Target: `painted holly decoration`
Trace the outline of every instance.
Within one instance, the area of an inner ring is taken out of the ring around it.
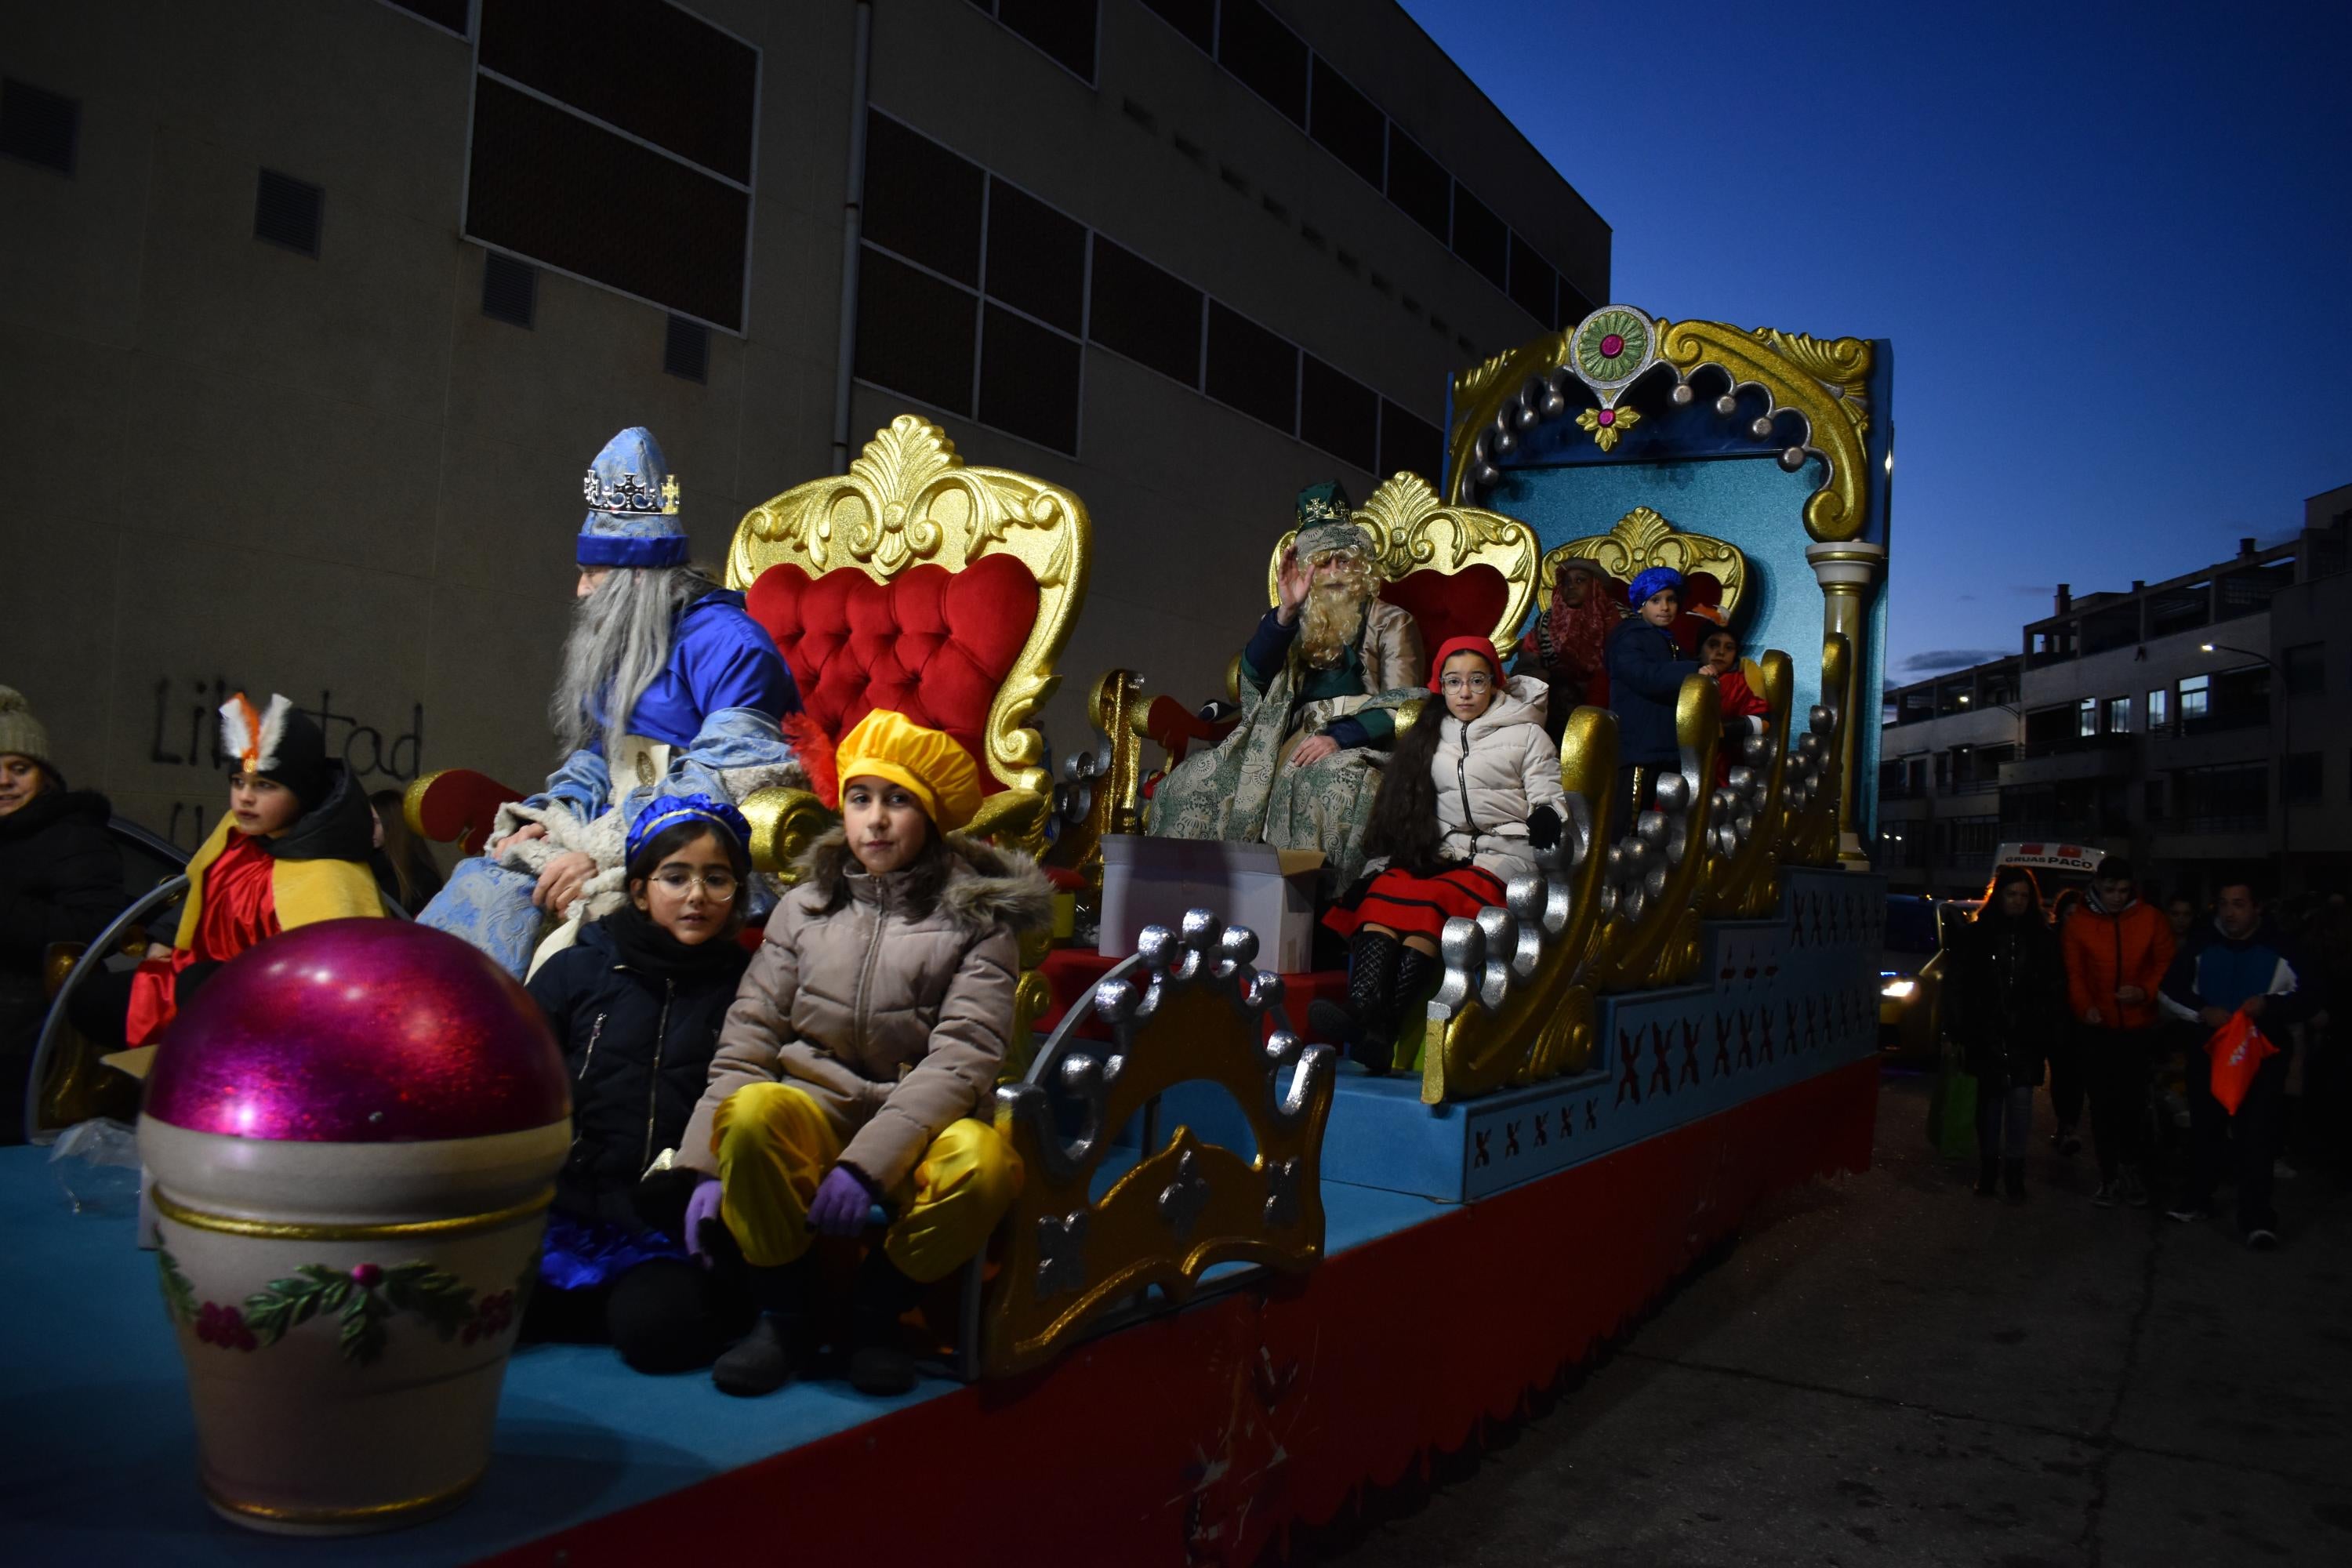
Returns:
[[[1626,307],[1609,306],[1594,312],[1578,326],[1571,349],[1576,367],[1586,381],[1601,387],[1622,385],[1633,379],[1650,362],[1653,342],[1651,324],[1640,312]]]
[[[1639,423],[1642,416],[1629,405],[1611,408],[1587,409],[1580,414],[1576,422],[1579,427],[1591,434],[1600,448],[1605,452],[1613,449],[1623,431]]]
[[[359,1366],[372,1365],[386,1349],[390,1321],[401,1316],[417,1316],[444,1341],[470,1344],[505,1331],[513,1321],[517,1292],[508,1289],[477,1300],[476,1289],[424,1261],[384,1265],[369,1262],[341,1270],[319,1264],[308,1264],[249,1294],[240,1306],[201,1301],[168,1249],[158,1252],[162,1288],[169,1315],[192,1327],[199,1342],[245,1352],[268,1348],[315,1316],[332,1313],[340,1318],[339,1350],[344,1362]]]

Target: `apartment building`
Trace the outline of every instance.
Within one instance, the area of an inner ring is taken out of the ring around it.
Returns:
[[[1961,897],[1982,890],[1999,843],[2055,839],[2130,856],[2168,884],[2202,891],[2223,869],[2256,861],[2275,866],[2281,891],[2352,887],[2352,485],[2308,499],[2298,536],[2265,550],[2248,538],[2231,558],[2168,580],[2080,595],[2059,584],[2052,615],[2023,626],[2020,653],[1890,690],[1882,748],[1878,862],[1898,889]]]
[[[1046,728],[1060,753],[1089,743],[1080,703],[1095,672],[1122,663],[1185,698],[1210,696],[1263,603],[1265,558],[1303,483],[1339,477],[1360,497],[1396,468],[1438,476],[1448,374],[1582,315],[1609,293],[1609,227],[1392,0],[327,0],[173,5],[89,0],[14,17],[1,76],[0,409],[19,449],[40,453],[41,504],[8,515],[0,679],[32,696],[72,777],[190,845],[218,802],[205,715],[226,689],[282,689],[313,710],[372,788],[460,763],[526,782],[550,764],[541,710],[566,626],[580,471],[614,429],[647,424],[668,449],[698,557],[717,561],[740,514],[781,489],[842,467],[873,430],[909,409],[944,425],[969,460],[1033,471],[1084,496],[1097,530],[1089,597]]]

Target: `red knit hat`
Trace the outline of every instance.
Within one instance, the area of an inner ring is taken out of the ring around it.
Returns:
[[[1454,656],[1463,653],[1477,653],[1488,666],[1495,683],[1499,687],[1505,679],[1491,641],[1486,637],[1477,636],[1457,636],[1444,642],[1432,662],[1427,689],[1433,692],[1440,692],[1442,673],[1447,661]]]

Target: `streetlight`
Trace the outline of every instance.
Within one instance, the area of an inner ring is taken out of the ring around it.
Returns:
[[[2207,653],[2228,652],[2256,660],[2269,670],[2278,689],[2281,721],[2281,748],[2279,790],[2281,807],[2281,850],[2282,869],[2292,853],[2292,806],[2284,792],[2284,769],[2292,754],[2292,706],[2283,672],[2275,662],[2264,654],[2239,647],[2208,642],[2200,645],[2200,650]]]

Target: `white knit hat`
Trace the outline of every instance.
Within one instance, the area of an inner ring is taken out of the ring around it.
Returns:
[[[32,712],[26,700],[20,692],[11,687],[0,686],[0,754],[19,754],[46,764],[50,761],[49,741],[45,728]]]

